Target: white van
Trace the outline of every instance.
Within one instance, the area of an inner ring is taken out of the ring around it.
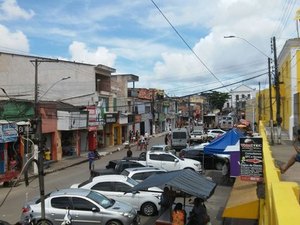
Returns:
[[[189,140],[189,134],[187,129],[185,128],[175,128],[177,129],[173,129],[171,136],[172,146],[172,148],[176,150],[176,151],[180,151],[181,149],[186,148],[187,144]]]

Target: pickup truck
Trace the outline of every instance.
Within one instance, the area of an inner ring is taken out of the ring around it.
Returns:
[[[161,151],[149,151],[141,153],[139,159],[135,160],[135,162],[137,162],[146,166],[157,167],[155,168],[163,169],[167,171],[179,170],[184,169],[191,169],[197,172],[202,172],[201,162],[200,162],[196,160],[186,158],[182,159],[173,154],[169,152]]]
[[[95,169],[91,170],[91,177],[102,175],[121,174],[122,171],[127,168],[144,167],[144,164],[138,163],[140,162],[132,161],[132,159],[134,159],[136,160],[140,158],[138,157],[131,157],[120,160],[112,160],[107,164],[106,169]]]
[[[214,137],[213,135],[203,133],[203,131],[199,130],[195,130],[190,133],[190,142],[197,142],[201,143],[209,141],[215,138]]]

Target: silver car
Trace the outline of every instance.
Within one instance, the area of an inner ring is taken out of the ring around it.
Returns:
[[[110,199],[99,193],[91,190],[71,188],[73,189],[64,189],[52,192],[45,197],[45,216],[47,225],[61,225],[68,209],[72,221],[72,225],[90,225],[94,224],[111,225],[134,225],[139,224],[139,218],[136,210],[130,205],[126,203],[120,202]],[[38,223],[41,218],[41,206],[40,199],[35,200],[37,201],[28,202],[23,209],[21,217],[21,221],[24,221],[24,219],[30,217]]]

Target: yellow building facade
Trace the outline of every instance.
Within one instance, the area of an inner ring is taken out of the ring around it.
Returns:
[[[288,130],[290,139],[292,139],[293,135],[293,130],[299,126],[300,122],[299,112],[300,112],[299,102],[300,84],[300,62],[299,64],[300,56],[300,38],[287,40],[278,57],[278,67],[280,87],[280,98],[281,102],[280,111],[280,115],[282,118],[282,129]]]
[[[282,129],[288,130],[289,136],[291,140],[293,136],[293,130],[298,127],[300,127],[300,103],[300,82],[300,38],[287,40],[278,57],[278,68],[280,88],[280,116],[282,119],[281,125]],[[266,122],[270,121],[271,114],[270,111],[270,94],[268,88],[261,91],[256,94],[256,105],[258,106],[256,109],[256,117],[259,121],[259,117]],[[273,120],[275,126],[276,124],[277,109],[276,90],[275,86],[273,81],[271,101],[273,112]],[[272,75],[273,79],[274,82],[274,75]]]

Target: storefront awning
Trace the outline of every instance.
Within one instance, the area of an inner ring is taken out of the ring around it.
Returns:
[[[247,181],[243,181],[238,177],[237,177],[233,187],[232,189],[222,216],[224,218],[228,218],[251,219],[258,219],[259,217],[259,200],[256,193],[256,189],[257,185],[256,182]]]

